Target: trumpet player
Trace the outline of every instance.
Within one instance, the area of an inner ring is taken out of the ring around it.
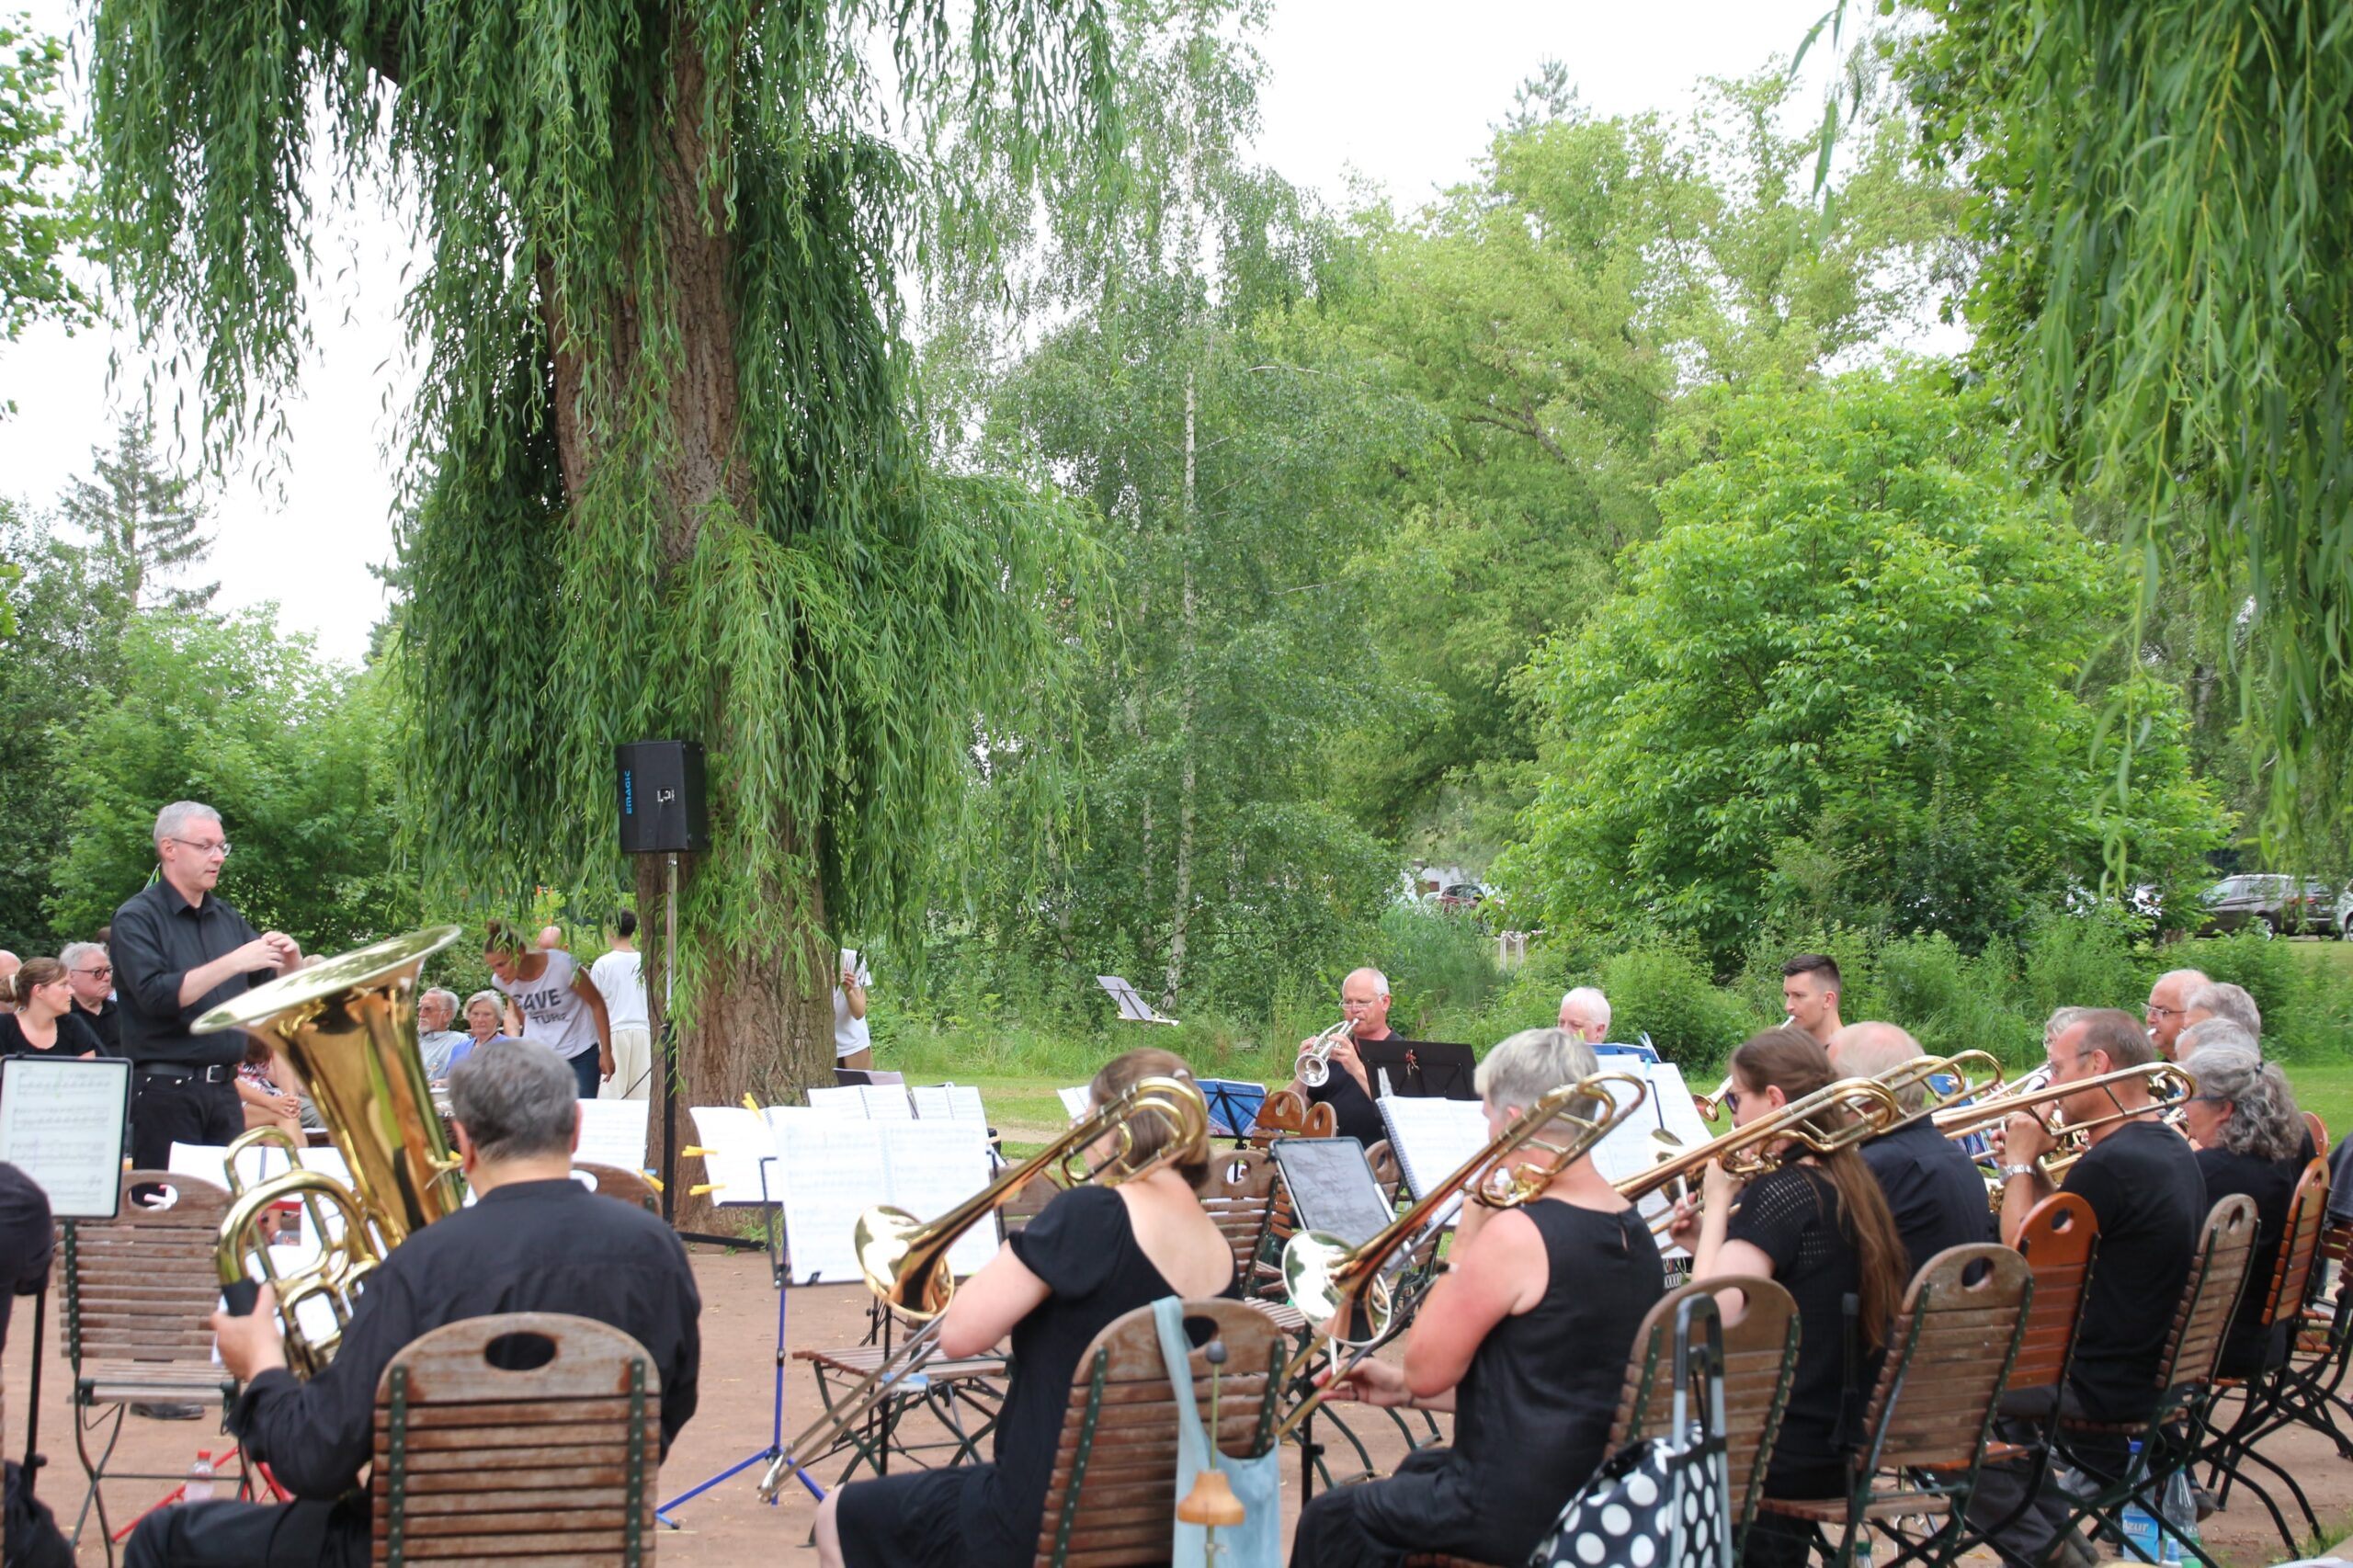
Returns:
[[[2098,1246],[2060,1409],[2092,1422],[2127,1423],[2145,1417],[2165,1339],[2187,1283],[2208,1205],[2199,1162],[2185,1140],[2161,1122],[2145,1084],[2136,1078],[2085,1089],[2055,1102],[2067,1121],[2084,1128],[2088,1147],[2068,1172],[2062,1189],[2086,1199],[2098,1223]],[[2023,1509],[2028,1470],[2018,1464],[1985,1468],[1969,1509],[1972,1520],[1987,1528],[2009,1520],[1991,1538],[2008,1563],[2040,1563],[2049,1555],[2067,1510],[2065,1496],[2052,1484]],[[2045,1051],[2051,1085],[2064,1085],[2158,1061],[2158,1048],[2138,1019],[2119,1009],[2085,1009],[2055,1033]],[[2049,1124],[2030,1110],[2011,1115],[1998,1135],[2002,1181],[2001,1233],[2005,1244],[2015,1245],[2029,1211],[2055,1189],[2039,1164],[2058,1141]],[[2070,1438],[2070,1449],[2086,1469],[2108,1480],[2120,1473],[2127,1460],[2125,1437],[2082,1431]],[[2049,1413],[2006,1400],[2004,1415],[2029,1420]]]
[[[370,1557],[369,1504],[359,1477],[373,1455],[376,1388],[392,1357],[419,1335],[453,1322],[504,1312],[551,1312],[592,1317],[631,1335],[651,1355],[661,1376],[661,1445],[664,1451],[697,1409],[700,1300],[680,1240],[657,1216],[595,1194],[570,1177],[580,1118],[573,1071],[538,1043],[502,1040],[473,1051],[450,1073],[458,1153],[478,1202],[411,1234],[371,1275],[331,1363],[306,1383],[290,1374],[267,1285],[251,1314],[211,1317],[222,1365],[244,1385],[227,1426],[296,1500],[282,1506],[214,1500],[154,1510],[142,1519],[125,1555],[126,1568],[354,1568]]]
[[[1302,1081],[1296,1069],[1288,1088],[1312,1104],[1330,1104],[1335,1111],[1336,1135],[1357,1138],[1368,1149],[1388,1136],[1375,1106],[1372,1084],[1357,1049],[1358,1044],[1399,1039],[1387,1024],[1392,1000],[1386,977],[1378,970],[1361,967],[1347,974],[1341,987],[1341,1010],[1347,1028],[1328,1042],[1328,1074],[1322,1085],[1310,1086]],[[1315,1041],[1301,1041],[1302,1052]]]
[[[1369,1358],[1358,1363],[1332,1396],[1384,1406],[1454,1412],[1454,1443],[1409,1454],[1392,1478],[1321,1493],[1304,1508],[1296,1529],[1290,1568],[1392,1568],[1414,1553],[1437,1551],[1495,1563],[1525,1561],[1566,1499],[1589,1478],[1603,1457],[1633,1335],[1665,1288],[1658,1249],[1643,1219],[1594,1167],[1589,1155],[1566,1165],[1536,1200],[1506,1210],[1464,1205],[1446,1272],[1432,1288],[1407,1335],[1402,1367]],[[1478,1066],[1476,1083],[1495,1137],[1547,1092],[1596,1072],[1592,1047],[1557,1029],[1532,1029],[1507,1038]]]
[[[1095,1335],[1124,1313],[1171,1294],[1188,1299],[1238,1295],[1233,1248],[1198,1200],[1212,1167],[1205,1143],[1132,1180],[1074,1187],[1059,1194],[955,1293],[940,1319],[938,1350],[949,1358],[979,1355],[1009,1335],[1014,1367],[996,1423],[992,1461],[901,1473],[835,1488],[819,1508],[814,1533],[824,1568],[1024,1568],[1033,1560],[1072,1379]],[[1097,1110],[1147,1077],[1192,1077],[1183,1060],[1163,1050],[1140,1047],[1108,1062],[1090,1085]],[[1164,1122],[1131,1122],[1128,1157],[1138,1165],[1165,1153],[1176,1135]],[[1091,1153],[1108,1157],[1108,1137]]]
[[[1878,1182],[1853,1148],[1829,1154],[1788,1153],[1775,1168],[1745,1184],[1716,1161],[1707,1165],[1700,1208],[1695,1214],[1689,1198],[1678,1201],[1670,1234],[1692,1254],[1691,1277],[1764,1276],[1789,1290],[1802,1321],[1798,1358],[1779,1438],[1767,1472],[1765,1495],[1792,1500],[1841,1496],[1848,1483],[1847,1447],[1860,1437],[1862,1410],[1905,1285],[1907,1257]],[[1826,1051],[1800,1027],[1780,1027],[1752,1036],[1734,1051],[1725,1102],[1735,1128],[1779,1115],[1783,1107],[1832,1085],[1836,1075]],[[1806,1561],[1813,1526],[1760,1513],[1746,1535],[1743,1568],[1794,1568]],[[1738,1313],[1733,1299],[1722,1297],[1727,1311]]]
[[[1983,1179],[1972,1159],[1925,1118],[1926,1085],[1915,1084],[1898,1091],[1897,1099],[1907,1119],[1894,1129],[1862,1144],[1859,1154],[1880,1185],[1906,1253],[1908,1272],[1915,1273],[1938,1253],[1955,1245],[1986,1243],[1995,1239]],[[1865,1021],[1845,1026],[1833,1036],[1826,1051],[1836,1076],[1881,1076],[1923,1054],[1917,1041],[1901,1028],[1885,1022]]]

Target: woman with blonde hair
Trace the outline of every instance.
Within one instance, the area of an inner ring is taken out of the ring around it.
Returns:
[[[0,1056],[93,1057],[107,1053],[95,1031],[74,1008],[69,976],[63,965],[55,958],[38,957],[24,960],[11,978],[0,982],[0,997],[13,1009],[0,1016]]]
[[[1073,1375],[1093,1336],[1117,1318],[1170,1294],[1188,1299],[1238,1295],[1232,1247],[1198,1200],[1212,1169],[1207,1142],[1148,1176],[1112,1187],[1085,1185],[1063,1191],[957,1290],[940,1321],[939,1353],[949,1359],[980,1355],[1010,1335],[1012,1365],[990,1463],[949,1467],[853,1483],[830,1493],[817,1512],[816,1539],[824,1568],[1025,1567],[1033,1561]],[[1097,1074],[1090,1089],[1092,1105],[1101,1108],[1149,1075],[1191,1078],[1190,1067],[1169,1051],[1143,1047],[1121,1054]],[[1147,1159],[1166,1148],[1169,1131],[1155,1118],[1132,1122],[1131,1159]]]

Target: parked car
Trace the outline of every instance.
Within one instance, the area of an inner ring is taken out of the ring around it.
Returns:
[[[2203,895],[2202,903],[2210,920],[2205,934],[2220,934],[2245,929],[2255,929],[2267,936],[2282,934],[2344,935],[2347,897],[2323,882],[2277,874],[2243,873],[2227,877]]]

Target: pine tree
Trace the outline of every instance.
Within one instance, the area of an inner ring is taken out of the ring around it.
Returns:
[[[125,609],[164,609],[186,614],[206,610],[220,586],[218,580],[193,586],[165,588],[161,580],[203,562],[214,543],[192,482],[170,471],[154,448],[153,422],[142,417],[123,423],[112,455],[93,447],[94,477],[75,480],[60,503],[64,517],[82,529],[90,547],[115,578]]]

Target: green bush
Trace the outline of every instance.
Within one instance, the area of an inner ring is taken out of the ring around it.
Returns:
[[[1994,938],[1977,955],[1964,955],[1951,937],[1941,934],[1891,939],[1876,954],[1875,1011],[1845,1013],[1850,1020],[1872,1016],[1903,1024],[1930,1054],[1947,1055],[1971,1049],[1989,1051],[2007,1063],[2019,1063],[2037,1053],[2040,1039],[2039,1027],[2022,1013],[2014,971],[2018,954],[2006,939]]]
[[[2135,957],[2126,933],[2117,925],[2102,918],[2053,915],[2041,917],[2029,930],[2022,968],[2024,1011],[2035,1027],[2038,1044],[2041,1022],[2062,1006],[2112,1006],[2138,1012],[2145,1001],[2150,975],[2147,964]]]
[[[1468,912],[1394,903],[1381,914],[1372,964],[1388,977],[1392,995],[1392,1028],[1412,1039],[1436,1038],[1430,1028],[1443,1018],[1478,1011],[1498,986],[1495,940]]]
[[[1665,1058],[1685,1067],[1721,1062],[1747,1034],[1773,1020],[1762,1018],[1734,992],[1715,986],[1702,962],[1696,941],[1653,938],[1605,960],[1597,980],[1612,1005],[1612,1035],[1631,1043],[1645,1034]]]

